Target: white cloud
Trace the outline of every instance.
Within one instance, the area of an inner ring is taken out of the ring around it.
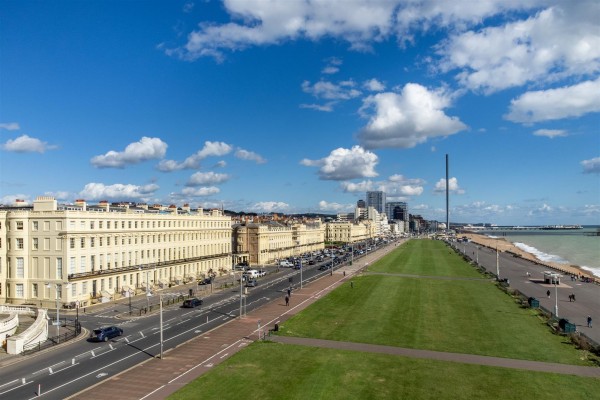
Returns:
[[[184,46],[172,49],[165,49],[166,53],[187,60],[193,60],[205,56],[223,60],[225,51],[237,51],[253,46],[277,45],[289,40],[319,40],[323,38],[333,38],[348,42],[351,49],[362,51],[371,50],[371,43],[387,40],[395,36],[400,44],[412,40],[415,31],[425,31],[431,28],[454,27],[461,31],[468,25],[481,23],[482,19],[513,9],[520,10],[532,8],[539,4],[538,0],[523,1],[502,0],[474,1],[470,0],[440,1],[427,0],[419,1],[393,0],[380,1],[376,0],[302,0],[290,1],[268,0],[229,0],[222,3],[233,21],[220,24],[200,23],[198,29],[190,33]]]
[[[546,204],[542,205],[533,209],[528,212],[528,216],[551,215],[554,211],[552,207]]]
[[[553,89],[527,92],[515,99],[511,100],[510,111],[504,118],[514,122],[527,123],[561,119],[571,117],[578,117],[587,113],[596,112],[600,112],[600,78],[593,81],[588,81],[569,86]]]
[[[376,92],[380,92],[385,90],[385,85],[381,82],[374,78],[364,82],[363,87],[367,90]]]
[[[258,164],[263,164],[267,162],[263,157],[258,154],[254,152],[242,149],[238,149],[235,153],[235,157],[243,160],[252,161],[256,162]]]
[[[142,137],[140,141],[131,143],[122,152],[110,151],[103,155],[94,156],[90,161],[93,166],[100,168],[122,168],[128,165],[134,164],[153,159],[159,159],[165,156],[168,145],[159,138]]]
[[[13,123],[0,123],[0,130],[7,130],[11,131],[15,130],[19,130],[20,128],[19,124],[15,122],[11,122]]]
[[[352,149],[339,148],[332,151],[329,156],[319,160],[313,160],[305,159],[301,161],[301,164],[307,166],[315,166],[320,167],[319,172],[320,179],[327,180],[346,180],[367,177],[374,177],[378,175],[375,170],[378,160],[377,155],[358,146],[353,146]]]
[[[226,161],[222,160],[220,161],[218,161],[214,166],[214,167],[223,168],[227,166],[227,165]]]
[[[424,190],[423,186],[426,182],[421,179],[412,179],[406,178],[402,175],[396,174],[391,176],[386,180],[375,182],[368,180],[357,182],[344,182],[340,183],[340,186],[343,191],[349,193],[363,193],[367,191],[379,190],[385,192],[389,199],[399,197],[397,198],[402,198],[418,196],[422,194]]]
[[[317,98],[329,100],[348,100],[360,96],[361,92],[355,88],[356,84],[350,80],[339,82],[338,84],[322,80],[311,85],[310,81],[304,81],[301,86],[303,91],[312,95]]]
[[[87,183],[83,190],[79,192],[79,197],[89,200],[102,200],[107,199],[127,201],[133,199],[143,199],[148,198],[154,194],[159,189],[159,185],[153,184],[143,185],[143,186],[128,184],[121,184],[105,185],[101,183]]]
[[[325,74],[334,74],[338,72],[339,72],[339,67],[333,66],[327,66],[323,68],[322,73]]]
[[[31,204],[31,201],[29,195],[21,194],[16,194],[14,195],[6,195],[1,197],[0,200],[0,204],[5,205],[13,205],[16,201],[17,200],[23,200],[25,204]]]
[[[327,212],[331,212],[335,213],[342,212],[350,212],[354,209],[355,205],[353,204],[342,204],[334,202],[331,203],[323,200],[321,200],[318,205],[320,211]]]
[[[21,153],[32,152],[43,153],[48,150],[52,150],[58,148],[54,145],[50,145],[46,142],[44,142],[39,139],[30,137],[27,135],[22,135],[15,139],[10,139],[2,145],[2,149],[6,151]]]
[[[457,178],[453,177],[449,179],[448,184],[448,188],[450,192],[457,194],[464,194],[465,192],[464,190],[459,187]],[[446,189],[446,179],[442,177],[435,185],[434,192],[437,193],[445,193]]]
[[[536,136],[542,136],[551,138],[558,137],[563,137],[567,136],[567,132],[564,130],[559,130],[543,129],[539,129],[535,131],[532,133]]]
[[[197,172],[192,175],[186,184],[186,186],[198,186],[208,184],[212,185],[222,183],[227,181],[230,179],[229,175],[225,174],[211,172]]]
[[[202,196],[209,196],[220,193],[220,189],[217,187],[211,186],[209,187],[204,187],[196,188],[188,187],[183,189],[181,193],[185,196],[201,197]]]
[[[583,172],[586,173],[595,173],[600,174],[600,157],[596,157],[588,160],[584,160],[580,162],[583,167]]]
[[[322,105],[318,104],[301,104],[300,107],[301,108],[311,109],[319,111],[328,112],[332,112],[333,110],[333,106],[337,103],[335,102],[328,102]]]
[[[160,171],[169,172],[185,169],[198,169],[200,166],[200,161],[211,156],[222,156],[230,153],[233,149],[232,145],[222,142],[217,142],[205,141],[203,148],[198,151],[194,154],[186,158],[183,162],[179,162],[172,160],[161,160],[157,167]]]
[[[193,10],[194,6],[194,2],[190,1],[186,1],[188,2],[185,2],[182,9],[184,13],[189,13]]]
[[[467,128],[457,117],[448,117],[443,110],[451,105],[451,96],[442,89],[431,91],[421,85],[413,83],[407,83],[400,93],[388,92],[375,94],[364,99],[360,111],[365,117],[371,108],[375,109],[368,124],[359,134],[359,140],[366,149],[391,147],[410,148],[425,142],[430,138],[451,135]]]
[[[45,191],[44,196],[50,196],[55,198],[60,201],[60,200],[65,201],[73,197],[74,197],[72,193],[64,191],[58,191],[56,192],[46,192]]]
[[[259,202],[254,204],[250,206],[250,210],[256,212],[261,213],[284,212],[290,209],[289,204],[282,202],[266,201],[268,202]]]
[[[369,191],[375,190],[376,184],[369,180],[358,182],[340,182],[340,186],[344,192],[351,193],[363,193]],[[381,188],[377,187],[376,189],[378,190]]]
[[[482,90],[487,93],[532,82],[547,82],[568,77],[594,74],[600,70],[600,32],[597,27],[600,16],[600,4],[596,1],[576,1],[574,2],[563,2],[546,9],[527,19],[508,23],[502,26],[484,28],[477,32],[471,31],[457,34],[438,46],[438,53],[443,56],[440,65],[442,70],[460,69],[457,79],[466,87],[473,90]],[[468,8],[480,2],[470,2]]]

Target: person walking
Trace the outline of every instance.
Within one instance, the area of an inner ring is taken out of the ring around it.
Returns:
[[[592,328],[592,318],[593,317],[589,316],[587,318],[587,324],[588,328]]]
[[[287,291],[287,296],[290,297],[291,297],[291,288],[288,288]]]
[[[546,293],[548,298],[550,298],[550,293],[551,295],[550,289],[549,291],[548,289]]]
[[[285,300],[286,306],[289,306],[289,298],[286,294]]]

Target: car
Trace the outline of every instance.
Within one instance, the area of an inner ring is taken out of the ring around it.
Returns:
[[[187,299],[183,302],[181,307],[184,308],[194,308],[203,304],[203,300],[202,299],[194,298],[189,298],[191,299]]]
[[[326,264],[328,265],[323,265],[318,268],[318,270],[323,271],[327,270],[331,268],[330,264]]]
[[[108,327],[104,327],[92,330],[91,339],[100,342],[106,342],[109,340],[122,335],[124,330],[115,326],[110,326]]]
[[[246,282],[246,286],[249,287],[256,287],[257,285],[257,280],[255,279],[250,279]]]
[[[311,265],[315,265],[315,261],[314,260],[310,260],[308,264]]]
[[[260,269],[262,270],[258,270],[258,275],[259,277],[263,277],[266,276],[267,272],[266,270]]]

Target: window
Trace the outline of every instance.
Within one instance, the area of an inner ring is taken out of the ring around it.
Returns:
[[[75,249],[75,238],[71,238],[69,239],[70,243],[70,249]]]
[[[16,224],[16,229],[19,230],[23,230],[23,221],[17,221]]]
[[[75,229],[76,225],[76,221],[72,220],[70,222],[69,220],[69,225],[70,229]]]
[[[71,283],[71,296],[75,297],[76,295],[77,297],[77,283]]]
[[[91,238],[90,239],[90,247],[95,247],[95,238],[93,237]]]
[[[33,238],[32,246],[33,250],[37,250],[39,249],[38,238]]]
[[[24,288],[23,284],[17,284],[15,285],[16,293],[15,292],[16,297],[24,298]]]
[[[108,280],[108,289],[110,290],[112,289],[112,285],[113,281],[112,277],[109,277]]]
[[[24,239],[22,238],[17,238],[16,241],[16,248],[22,250],[24,247]]]
[[[107,221],[107,229],[110,229],[111,227],[111,221]]]
[[[80,246],[82,249],[85,248],[85,238],[82,237],[80,240]]]
[[[103,221],[99,221],[99,229],[102,229],[103,227]]]
[[[55,230],[57,231],[61,231],[63,230],[62,226],[62,221],[56,221],[55,226]],[[45,222],[44,223],[44,231],[49,231],[50,229],[50,223],[51,222],[47,221]]]
[[[24,258],[20,257],[16,258],[16,278],[24,278]]]
[[[38,231],[39,227],[38,229],[38,221],[33,221],[32,224],[32,230],[34,231]]]
[[[76,272],[76,259],[75,257],[71,257],[70,260],[69,270],[69,274],[75,274]]]
[[[57,279],[62,279],[63,275],[63,264],[62,259],[61,257],[57,257],[56,262],[56,267]]]
[[[111,238],[109,237],[107,237],[107,246],[111,246]]]
[[[87,295],[88,293],[87,286],[87,282],[82,282],[82,293],[83,295]]]
[[[80,228],[81,230],[85,230],[85,221],[81,220],[83,221],[80,221]]]
[[[100,237],[99,240],[99,246],[102,247],[103,245],[103,237]]]
[[[32,286],[32,296],[33,298],[37,298],[38,296],[38,285],[37,283],[33,283]]]
[[[86,272],[86,258],[85,256],[81,256],[80,263],[80,272]]]
[[[94,221],[90,221],[90,228],[91,230],[95,229],[95,223]]]

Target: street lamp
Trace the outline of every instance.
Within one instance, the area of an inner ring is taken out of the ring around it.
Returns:
[[[60,328],[59,307],[59,286],[62,290],[63,284],[64,283],[54,283],[55,290],[56,296],[56,320],[55,324],[57,333],[57,341],[60,342]],[[49,290],[52,286],[52,284],[47,282],[45,285]],[[65,284],[64,285],[65,288],[71,287],[69,283]],[[62,297],[62,292],[61,295]]]
[[[497,276],[497,280],[501,279],[500,278],[499,273],[499,254],[497,246],[496,249],[496,264]]]
[[[162,294],[163,293],[159,294],[160,308],[160,358],[162,361],[163,357],[163,299]]]
[[[554,312],[556,317],[558,318],[558,304],[557,287],[557,283],[558,277],[557,277],[555,278],[554,278],[555,296],[555,305]]]

